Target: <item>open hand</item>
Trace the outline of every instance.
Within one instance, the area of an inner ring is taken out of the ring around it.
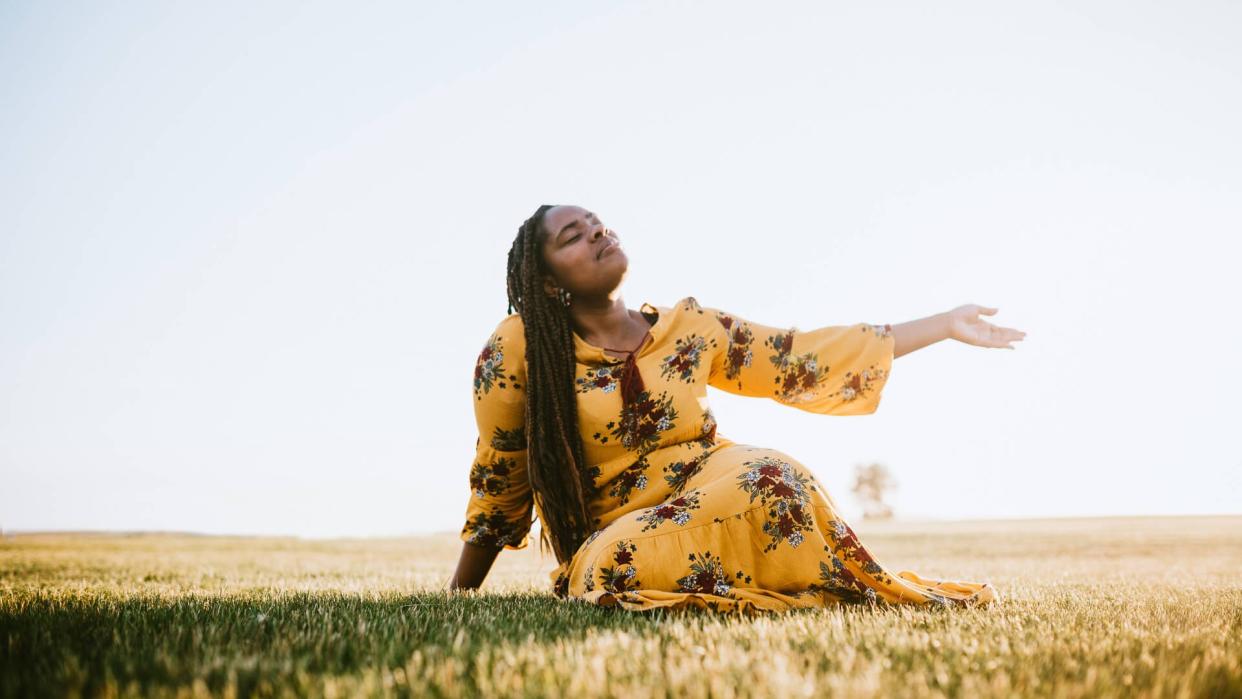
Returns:
[[[1027,333],[1015,329],[996,326],[978,317],[979,314],[994,315],[998,309],[972,304],[966,304],[947,312],[949,337],[968,344],[984,347],[1015,349],[1009,342],[1022,340]]]

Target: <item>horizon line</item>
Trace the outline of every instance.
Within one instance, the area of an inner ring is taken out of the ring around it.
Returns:
[[[250,533],[218,533],[171,529],[10,529],[0,527],[0,537],[10,538],[33,535],[162,536],[176,535],[199,537],[234,538],[281,538],[325,540],[388,539],[428,538],[459,534],[457,530],[439,530],[431,532],[415,532],[399,534],[353,535],[258,534]],[[1242,517],[1242,512],[1228,513],[1142,514],[1063,515],[1059,516],[1051,515],[947,519],[926,517],[897,517],[885,519],[874,519],[858,518],[851,523],[856,525],[874,524],[932,523],[941,524],[1030,521],[1107,520],[1144,518],[1149,519]]]

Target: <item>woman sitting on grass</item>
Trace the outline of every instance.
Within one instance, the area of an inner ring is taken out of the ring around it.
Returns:
[[[520,228],[508,256],[509,315],[499,322],[477,358],[473,385],[478,433],[461,556],[449,589],[478,588],[501,548],[525,548],[534,512],[542,520],[542,544],[554,551],[553,592],[560,597],[636,610],[696,606],[714,610],[775,611],[852,602],[973,606],[1000,599],[990,583],[928,580],[910,571],[892,572],[873,558],[840,514],[836,502],[802,463],[778,449],[735,443],[719,433],[707,399],[707,385],[740,395],[762,397],[822,415],[863,415],[876,411],[893,359],[947,337],[981,347],[1008,347],[1026,333],[992,325],[977,316],[997,309],[971,305],[899,325],[858,323],[802,330],[763,326],[686,297],[671,306],[626,307],[619,292],[629,261],[615,234],[593,213],[580,207],[543,205]]]

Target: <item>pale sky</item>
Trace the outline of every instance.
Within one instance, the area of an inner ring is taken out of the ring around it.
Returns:
[[[869,416],[822,416],[710,389],[721,433],[737,441],[780,449],[809,467],[852,517],[862,513],[849,491],[854,465],[884,462],[900,483],[889,499],[899,517],[939,519],[1242,512],[1240,261],[1242,220],[1242,5],[1233,2],[1012,4],[702,3],[8,3],[0,7],[0,474],[0,529],[170,530],[325,537],[458,531],[463,523],[475,440],[471,378],[477,353],[506,310],[505,258],[518,226],[542,203],[586,205],[620,235],[631,261],[624,302],[670,306],[686,295],[758,323],[806,328],[859,322],[900,323],[972,302],[1001,309],[990,321],[1028,333],[1012,352],[945,341],[895,360],[879,409]]]

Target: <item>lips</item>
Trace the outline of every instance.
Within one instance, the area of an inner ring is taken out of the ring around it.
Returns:
[[[616,247],[616,243],[612,240],[608,240],[601,249],[597,255],[597,259],[601,258],[607,251],[614,247]]]

